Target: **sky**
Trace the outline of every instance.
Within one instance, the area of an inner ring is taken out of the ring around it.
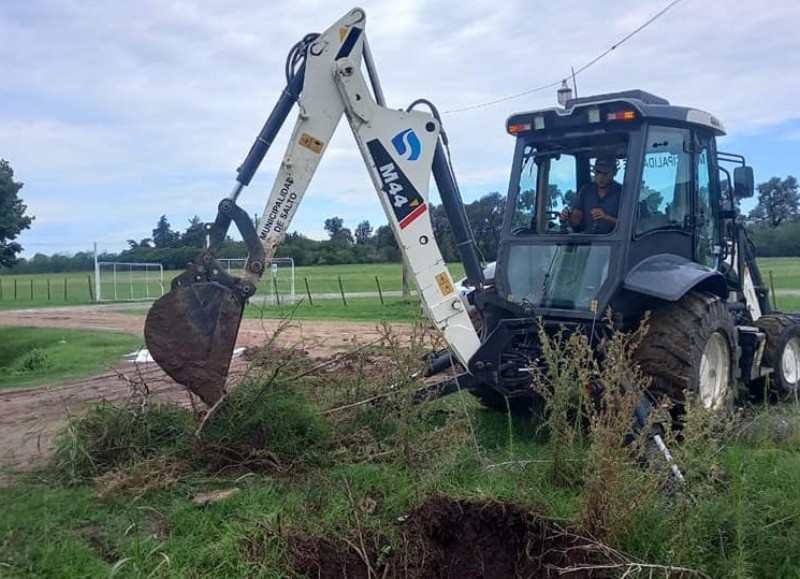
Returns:
[[[127,241],[148,238],[163,214],[175,231],[184,231],[193,217],[213,221],[219,200],[228,196],[235,183],[236,171],[285,85],[284,65],[289,49],[308,32],[322,32],[356,5],[332,0],[3,0],[0,5],[0,157],[11,163],[33,226],[18,237],[24,257],[92,251],[117,253],[129,247]],[[728,134],[719,143],[720,150],[744,155],[755,170],[756,183],[800,172],[800,1],[681,0],[635,34],[629,36],[673,2],[669,0],[617,0],[611,3],[588,0],[435,0],[364,0],[367,34],[388,106],[402,109],[418,97],[432,101],[443,114],[456,176],[466,203],[495,190],[505,195],[514,141],[505,131],[505,121],[512,113],[556,106],[556,87],[533,90],[560,81],[605,54],[575,77],[579,96],[637,88],[712,113],[723,121]],[[366,219],[375,227],[387,223],[348,126],[342,122],[289,229],[316,239],[325,238],[324,220],[338,215],[351,230]],[[294,122],[293,112],[239,203],[251,215],[261,214]],[[439,203],[433,184],[430,200]]]

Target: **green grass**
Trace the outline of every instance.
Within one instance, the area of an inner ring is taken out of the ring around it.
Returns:
[[[757,263],[765,284],[770,287],[770,274],[772,274],[772,279],[775,289],[800,289],[800,257],[792,258],[758,258]]]
[[[0,275],[0,309],[10,309],[87,304],[92,303],[94,294],[94,275],[88,272],[73,272],[61,274]]]
[[[232,576],[275,577],[290,575],[287,562],[288,536],[296,532],[328,537],[350,536],[358,525],[369,536],[384,537],[378,546],[394,544],[399,519],[433,492],[460,498],[501,500],[521,504],[567,526],[578,522],[584,500],[579,479],[570,486],[557,485],[549,478],[547,443],[529,423],[509,422],[503,415],[480,410],[466,397],[438,403],[418,417],[383,411],[384,420],[396,423],[395,442],[402,442],[402,424],[410,427],[412,457],[399,450],[391,457],[376,460],[344,459],[338,453],[334,431],[328,460],[303,462],[303,448],[291,450],[298,462],[281,477],[256,469],[213,475],[201,472],[185,472],[163,488],[123,488],[112,494],[105,493],[102,481],[64,486],[44,472],[9,484],[0,495],[0,577],[68,577],[105,576],[115,569],[121,577],[207,577]],[[751,438],[729,440],[720,459],[725,471],[706,492],[697,492],[691,504],[678,497],[659,497],[642,505],[638,515],[615,547],[648,564],[689,567],[714,578],[744,576],[757,578],[794,577],[800,564],[800,438],[800,412],[796,406],[763,411],[764,420],[791,420],[795,430],[791,436],[775,439],[768,424],[760,423],[750,429]],[[190,503],[196,494],[234,487],[240,492],[221,502],[198,509]],[[140,482],[157,476],[156,467],[142,463],[116,472],[109,480],[126,478]]]
[[[777,295],[774,299],[770,298],[770,305],[774,300],[775,309],[783,312],[800,313],[800,295]]]
[[[73,272],[62,274],[50,274],[0,275],[0,310],[88,304],[93,303],[95,296],[94,272]],[[330,294],[368,292],[394,292],[402,290],[402,266],[398,264],[353,264],[348,265],[301,267],[295,269],[295,293],[300,299],[309,291],[313,294]],[[150,273],[147,283],[141,275],[131,279],[121,275],[118,281],[117,294],[118,301],[125,301],[131,297],[159,296],[160,286]],[[279,296],[289,295],[291,289],[289,269],[281,267],[276,277]],[[274,290],[271,274],[268,270],[261,282],[258,295],[271,295]],[[113,301],[114,291],[108,277],[103,277],[101,292],[105,299]],[[164,271],[164,288],[168,290],[170,281],[183,271]],[[456,279],[463,277],[463,265],[453,263],[449,268]]]
[[[340,405],[363,398],[361,378],[337,370],[312,383],[286,384],[243,399],[242,415],[220,413],[221,425],[208,424],[209,447],[244,461],[245,467],[210,471],[208,462],[196,464],[198,447],[192,443],[195,424],[188,410],[151,411],[159,422],[148,426],[143,417],[106,407],[62,440],[61,461],[75,460],[70,485],[50,469],[15,479],[0,491],[0,577],[79,577],[112,575],[122,577],[288,577],[288,534],[299,531],[315,536],[350,537],[358,525],[396,548],[397,520],[433,492],[457,497],[517,502],[564,524],[578,524],[586,500],[580,479],[557,485],[551,475],[551,453],[546,436],[533,425],[479,409],[466,393],[412,410],[399,403],[360,407],[321,419],[321,400],[302,401],[308,391],[328,402],[338,394]],[[690,502],[680,495],[643,502],[615,547],[646,563],[691,567],[711,577],[795,577],[800,566],[800,414],[798,405],[760,408],[739,437],[726,440],[718,458],[722,471],[709,476]],[[108,361],[141,345],[139,338],[97,333],[0,328],[0,388],[22,384],[3,381],[23,367],[52,382],[60,373],[52,363],[64,351],[70,359],[90,358]],[[413,321],[419,305],[394,299],[360,298],[299,304],[292,314],[297,319]],[[771,259],[765,269],[774,264],[776,288],[800,288],[793,261]],[[232,487],[240,490],[227,500],[198,509],[190,500],[199,493]],[[290,306],[247,307],[246,316],[287,316]],[[800,296],[778,296],[778,307],[800,312]],[[344,270],[324,270],[314,283],[333,280],[335,293]],[[103,449],[86,443],[87,438],[115,451],[104,463],[96,458]],[[353,289],[369,286],[371,273],[361,271]],[[117,352],[99,350],[117,338],[121,339]],[[271,470],[258,466],[267,458],[282,468]],[[239,427],[258,436],[227,436]],[[292,442],[299,430],[304,437],[299,445]],[[585,454],[570,457],[581,465]]]
[[[300,320],[334,320],[347,321],[412,323],[420,319],[420,300],[414,297],[407,301],[400,298],[384,298],[384,304],[377,298],[347,298],[346,303],[341,299],[316,299],[311,302],[302,298],[297,304],[250,304],[246,306],[244,315],[248,318],[282,319],[289,318]]]
[[[142,339],[132,335],[122,333],[23,328],[0,326],[0,389],[19,387],[31,387],[94,374],[106,370],[110,364],[142,346]]]
[[[570,477],[555,476],[553,442],[539,425],[484,410],[466,392],[413,407],[401,396],[354,406],[408,374],[408,364],[416,363],[414,352],[402,350],[388,360],[375,360],[376,351],[356,353],[348,363],[299,379],[294,377],[305,367],[300,357],[288,355],[254,371],[205,422],[197,437],[199,416],[189,409],[152,402],[146,406],[117,407],[104,403],[71,421],[58,440],[53,462],[42,470],[12,479],[0,494],[0,576],[27,577],[117,576],[122,577],[276,577],[292,575],[288,554],[293,534],[358,541],[358,531],[374,547],[402,553],[398,520],[432,494],[516,503],[580,533],[592,495],[586,490],[593,443],[615,449],[613,440],[565,442]],[[707,462],[688,455],[703,439],[685,434],[683,445],[671,448],[686,467],[687,487],[672,494],[641,494],[629,518],[610,523],[617,531],[610,546],[636,560],[655,565],[689,567],[712,577],[791,577],[800,560],[800,486],[800,405],[748,408],[735,429],[719,429],[718,451]],[[239,491],[223,501],[199,508],[191,503],[198,494],[234,487]],[[613,482],[622,490],[643,472],[629,463],[626,471],[614,472]]]
[[[93,303],[95,288],[93,272],[74,272],[63,274],[52,274],[0,275],[0,309],[11,309],[86,304]],[[295,295],[299,298],[306,296],[308,290],[313,294],[339,294],[343,289],[346,294],[365,292],[395,292],[401,290],[402,268],[400,264],[350,264],[326,266],[305,266],[295,268]],[[774,286],[776,290],[791,289],[800,289],[800,258],[762,258],[758,260],[765,284]],[[132,292],[135,296],[158,295],[160,289],[153,279],[149,279],[146,291],[144,280],[139,278],[129,281],[123,275],[119,282],[118,297],[122,302]],[[281,267],[277,275],[279,296],[289,295],[291,288],[288,277],[289,269]],[[258,295],[271,296],[275,288],[269,271],[260,284]],[[464,274],[463,265],[459,263],[447,264],[454,279],[460,279]],[[164,274],[164,286],[168,289],[170,280],[181,272],[167,270]],[[113,298],[113,291],[110,284],[104,283],[101,292],[106,296]]]

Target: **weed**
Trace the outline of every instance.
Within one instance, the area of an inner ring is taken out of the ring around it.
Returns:
[[[741,411],[727,412],[713,411],[706,408],[697,397],[686,392],[685,399],[684,413],[681,420],[681,428],[672,441],[675,459],[686,474],[686,483],[683,490],[695,499],[718,492],[721,486],[729,480],[729,476],[723,464],[724,451],[733,441],[736,432],[741,426]]]
[[[648,382],[633,362],[633,355],[647,327],[646,322],[633,332],[612,331],[600,347],[603,359],[598,368],[597,382],[602,388],[602,395],[599,401],[587,399],[586,412],[589,418],[589,443],[584,472],[584,495],[583,524],[591,535],[611,544],[617,544],[628,530],[638,511],[656,498],[660,478],[670,475],[666,469],[657,470],[661,457],[649,437],[655,417],[652,412],[641,425],[634,418],[637,407],[644,403]]]
[[[231,468],[265,468],[282,472],[297,462],[319,463],[324,460],[328,442],[328,427],[316,408],[311,405],[300,390],[277,374],[248,377],[233,390],[215,410],[196,439],[195,456],[198,463],[216,470]]]
[[[545,399],[544,422],[549,438],[549,445],[552,455],[552,475],[556,484],[573,485],[580,478],[579,465],[574,460],[577,448],[582,444],[584,418],[584,411],[587,406],[585,386],[592,383],[597,373],[593,352],[584,335],[577,333],[567,333],[563,328],[554,334],[549,334],[541,324],[538,330],[541,353],[541,359],[533,361],[533,389]]]
[[[597,348],[579,334],[540,335],[543,350],[533,375],[536,389],[548,400],[543,429],[504,414],[481,411],[468,395],[414,405],[409,395],[421,385],[410,377],[421,369],[420,352],[431,346],[422,329],[409,340],[385,330],[380,343],[353,347],[326,360],[312,361],[302,348],[257,350],[251,372],[214,410],[202,413],[150,404],[147,387],[137,389],[129,407],[98,406],[68,424],[54,462],[65,481],[93,480],[95,486],[36,490],[28,497],[15,488],[0,503],[0,574],[67,575],[78,567],[124,576],[279,576],[294,572],[401,576],[464,575],[481,568],[533,574],[536,553],[559,557],[590,552],[592,559],[548,561],[548,569],[625,576],[727,576],[792,577],[800,563],[795,546],[800,540],[800,468],[796,456],[800,430],[797,406],[752,409],[746,416],[708,413],[689,399],[681,433],[671,434],[666,409],[655,407],[645,424],[634,426],[633,413],[648,385],[629,358],[642,332],[614,333]],[[268,476],[248,473],[248,487],[226,501],[195,508],[187,498],[221,483],[220,471],[266,470]],[[663,495],[666,468],[645,434],[655,422],[662,423],[666,440],[687,482]],[[128,504],[158,512],[160,532],[150,532],[134,517],[127,533],[105,522]],[[575,524],[598,540],[587,547],[576,536],[529,514],[531,503],[546,511],[548,519]],[[75,567],[60,564],[57,555],[74,552]],[[585,385],[602,386],[603,397],[588,396]],[[80,492],[92,504],[72,509]],[[74,535],[76,519],[89,529],[85,535]],[[42,505],[42,496],[51,491],[54,498]],[[445,490],[454,500],[435,494]]]
[[[173,406],[153,403],[144,409],[133,406],[119,406],[103,403],[89,408],[84,415],[71,418],[56,439],[56,447],[51,463],[52,468],[59,478],[74,483],[98,476],[125,465],[160,454],[179,454],[188,448],[191,418],[186,410]]]
[[[52,361],[46,352],[39,348],[34,348],[27,353],[18,361],[18,371],[22,373],[44,371],[52,365]]]
[[[189,466],[185,461],[169,456],[162,455],[136,461],[105,472],[94,479],[97,489],[97,498],[102,500],[115,496],[126,494],[139,497],[149,492],[176,487],[182,475],[188,472]]]
[[[171,564],[171,560],[164,550],[166,544],[152,537],[143,538],[138,534],[134,534],[130,549],[131,555],[122,558],[115,562],[109,571],[109,577],[115,577],[129,575],[135,577],[147,577],[145,578],[168,576]]]

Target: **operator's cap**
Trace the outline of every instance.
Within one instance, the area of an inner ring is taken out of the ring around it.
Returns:
[[[597,172],[608,173],[615,174],[617,169],[617,164],[615,158],[608,156],[598,157],[594,164],[594,171]]]

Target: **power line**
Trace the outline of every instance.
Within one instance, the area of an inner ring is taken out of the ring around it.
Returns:
[[[550,88],[561,85],[562,81],[561,80],[553,82],[523,92],[478,104],[445,111],[442,114],[456,113],[491,106],[506,101],[511,100]]]
[[[683,0],[673,0],[664,8],[615,44],[610,47],[597,57],[582,67],[575,71],[574,76],[586,70],[616,49],[660,17]]]
[[[591,67],[644,29],[666,13],[683,0],[672,0],[669,4],[620,40],[612,45],[599,55],[578,69],[568,75],[574,78]],[[561,85],[564,80],[559,80],[541,86],[508,96],[477,104],[449,110],[441,112],[447,114],[462,112],[490,106],[530,94]]]

